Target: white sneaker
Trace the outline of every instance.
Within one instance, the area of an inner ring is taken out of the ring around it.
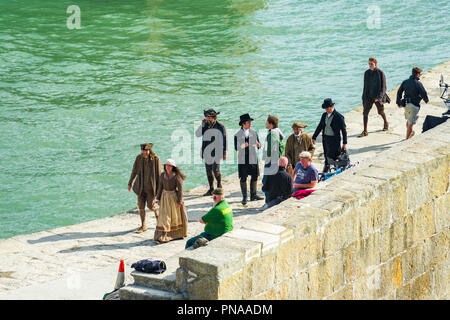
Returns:
[[[268,208],[268,204],[267,203],[263,205],[260,209],[260,210],[264,210]]]

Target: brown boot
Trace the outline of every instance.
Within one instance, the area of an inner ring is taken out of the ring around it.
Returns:
[[[365,131],[360,132],[362,133],[357,136],[359,137],[364,137],[368,135],[368,132],[364,130]]]
[[[135,232],[139,234],[144,232],[147,231],[147,226],[143,225],[145,226],[142,226]]]

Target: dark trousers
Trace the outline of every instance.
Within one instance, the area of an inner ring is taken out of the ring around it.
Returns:
[[[279,204],[284,201],[287,200],[282,198],[284,197],[278,197],[272,200],[267,203],[268,207],[269,208]]]
[[[247,181],[249,175],[251,176],[251,180],[252,182],[257,181],[259,174],[259,172],[258,165],[250,164],[238,164],[238,170],[240,182],[244,182]]]
[[[370,100],[363,101],[363,114],[364,116],[368,116],[373,104],[375,104],[377,108],[378,114],[382,115],[384,112],[384,104],[379,101],[375,102],[374,99],[370,99]]]
[[[340,136],[331,136],[323,135],[323,145],[325,160],[325,165],[329,165],[328,160],[328,158],[331,158],[332,160],[336,160],[340,154],[341,152]]]
[[[196,240],[201,237],[205,238],[209,241],[210,241],[216,238],[205,232],[203,232],[199,235],[189,239],[186,243],[185,248],[186,249],[193,245]]]

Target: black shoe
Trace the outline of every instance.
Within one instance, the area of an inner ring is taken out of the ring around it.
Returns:
[[[202,237],[201,237],[197,239],[196,239],[193,245],[191,246],[195,249],[199,248],[200,247],[206,246],[208,244],[208,240],[206,238]]]
[[[264,198],[258,196],[257,193],[257,181],[252,181],[250,187],[250,201],[254,201],[263,200]]]
[[[251,195],[250,201],[253,201],[264,200],[264,198],[260,197],[256,194],[252,194],[254,195]]]
[[[209,189],[206,193],[203,194],[203,196],[211,196],[213,191],[213,189]]]
[[[241,202],[242,205],[246,205],[247,203],[247,198],[248,197],[244,196]]]
[[[325,165],[323,169],[323,173],[328,173],[330,170],[330,165]]]

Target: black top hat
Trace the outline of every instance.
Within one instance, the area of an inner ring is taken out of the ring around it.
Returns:
[[[241,126],[244,122],[249,121],[253,121],[254,119],[250,117],[248,113],[241,115],[240,118],[239,125]]]
[[[217,112],[213,109],[207,109],[209,110],[204,110],[204,115],[205,117],[209,116],[213,117],[218,115],[219,114],[221,113],[219,112]]]
[[[328,98],[324,99],[324,101],[322,105],[322,108],[325,109],[334,105],[335,104],[332,100],[331,98]]]

